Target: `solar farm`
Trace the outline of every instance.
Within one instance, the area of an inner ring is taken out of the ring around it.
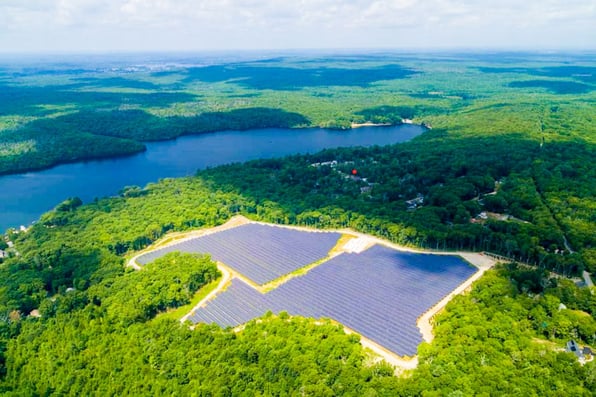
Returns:
[[[298,230],[270,225],[249,223],[231,229],[188,240],[144,254],[137,259],[137,263],[144,265],[172,251],[177,251],[195,253],[209,253],[214,260],[222,263],[256,283],[262,285],[326,257],[328,253],[335,245],[341,236],[338,232],[303,232]]]
[[[215,323],[223,327],[235,327],[264,314],[269,310],[276,313],[286,310],[289,314],[315,318],[331,318],[399,356],[414,356],[423,338],[417,326],[417,319],[474,274],[478,270],[457,256],[404,252],[377,244],[359,253],[342,253],[328,259],[301,276],[292,278],[267,293],[262,293],[239,278],[233,278],[226,288],[193,312],[188,319],[194,323]],[[205,252],[251,281],[261,285],[295,270],[326,258],[342,234],[329,232],[308,232],[254,223],[248,224],[187,241],[143,255],[138,263],[147,263],[170,251]]]

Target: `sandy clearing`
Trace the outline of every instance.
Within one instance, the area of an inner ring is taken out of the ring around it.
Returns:
[[[418,364],[418,360],[417,356],[406,358],[400,356],[388,350],[381,345],[363,336],[354,330],[338,322],[332,321],[343,327],[344,331],[348,334],[356,334],[360,336],[360,342],[363,347],[371,350],[376,355],[394,367],[395,371],[395,375],[399,375],[404,370],[415,369]]]
[[[343,246],[343,252],[350,253],[360,253],[366,250],[371,247],[375,243],[370,239],[366,237],[359,236],[351,239]]]
[[[393,126],[393,124],[389,123],[380,123],[366,122],[364,123],[351,123],[351,128],[371,127],[384,127]]]

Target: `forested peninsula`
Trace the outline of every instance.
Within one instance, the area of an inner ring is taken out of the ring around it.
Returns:
[[[139,149],[143,141],[228,128],[327,126],[341,129],[354,122],[397,123],[406,118],[433,127],[410,142],[382,147],[329,149],[319,153],[228,165],[200,171],[194,176],[123,188],[119,196],[83,203],[75,197],[63,201],[25,231],[9,230],[0,244],[0,314],[0,390],[7,395],[87,394],[278,395],[522,395],[595,395],[596,371],[594,361],[583,363],[563,349],[571,338],[584,346],[596,346],[596,295],[578,280],[583,271],[596,272],[596,152],[594,59],[583,55],[500,54],[499,55],[398,55],[275,59],[195,68],[116,70],[3,67],[0,99],[0,161],[4,173],[61,162]],[[221,277],[210,257],[186,255],[166,257],[138,272],[124,266],[137,251],[175,232],[220,225],[238,213],[255,220],[320,228],[350,228],[403,245],[435,250],[487,251],[506,257],[505,263],[486,273],[466,294],[456,297],[434,320],[435,339],[418,347],[419,367],[397,375],[333,322],[270,313],[247,324],[240,332],[205,324],[189,329],[172,310],[191,304]]]

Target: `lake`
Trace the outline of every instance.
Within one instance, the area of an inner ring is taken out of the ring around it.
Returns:
[[[135,185],[143,186],[148,183],[157,181],[161,178],[193,175],[197,170],[233,162],[240,162],[254,159],[280,157],[293,154],[314,153],[323,149],[339,147],[385,145],[406,141],[422,133],[425,127],[406,124],[392,127],[365,127],[342,131],[316,128],[304,129],[265,129],[245,131],[229,131],[181,137],[175,140],[147,143],[145,152],[130,156],[60,165],[46,170],[4,176],[0,177],[0,232],[12,227],[29,224],[68,197],[80,197],[85,203],[100,197],[116,195],[124,186]]]

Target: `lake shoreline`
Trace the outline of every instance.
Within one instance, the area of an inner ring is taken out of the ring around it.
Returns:
[[[9,174],[0,177],[0,229],[28,225],[69,197],[79,197],[84,203],[99,198],[117,195],[125,186],[141,186],[164,179],[195,175],[198,170],[234,163],[239,163],[259,159],[282,158],[291,155],[314,154],[323,150],[344,147],[363,147],[392,145],[408,141],[424,133],[426,128],[415,125],[399,125],[386,127],[372,127],[356,130],[337,130],[317,128],[276,129],[272,128],[241,131],[223,131],[180,136],[175,139],[145,143],[145,151],[130,155],[91,158],[55,165],[46,169]]]
[[[31,167],[10,171],[0,171],[0,177],[25,174],[32,172],[37,172],[51,169],[55,167],[63,165],[85,163],[91,161],[97,161],[115,159],[137,155],[147,151],[147,145],[150,144],[174,141],[180,138],[221,133],[230,131],[237,132],[247,132],[271,129],[292,130],[299,131],[321,129],[336,131],[338,129],[314,126],[292,128],[284,127],[252,128],[243,130],[230,130],[226,129],[222,130],[191,133],[186,133],[173,137],[161,139],[137,141],[143,145],[143,148],[138,150],[111,154],[101,154],[83,157],[77,159],[57,161],[45,166]],[[349,129],[341,130],[344,131],[366,127],[383,128],[397,127],[406,124],[419,126],[427,130],[430,128],[424,124],[414,124],[410,122],[404,122],[396,124],[392,123],[378,123],[366,122],[364,123],[352,123]]]
[[[12,176],[17,175],[21,175],[33,172],[38,172],[48,170],[63,165],[86,163],[87,162],[116,159],[134,156],[147,151],[147,147],[145,142],[143,142],[143,149],[118,153],[93,156],[88,156],[75,159],[66,160],[55,162],[49,165],[36,167],[25,168],[13,171],[0,171],[0,177]],[[163,142],[171,139],[160,141],[151,141],[154,142]]]
[[[402,123],[397,124],[391,123],[381,123],[365,122],[363,123],[351,123],[351,127],[352,129],[366,127],[388,127],[401,125]]]

